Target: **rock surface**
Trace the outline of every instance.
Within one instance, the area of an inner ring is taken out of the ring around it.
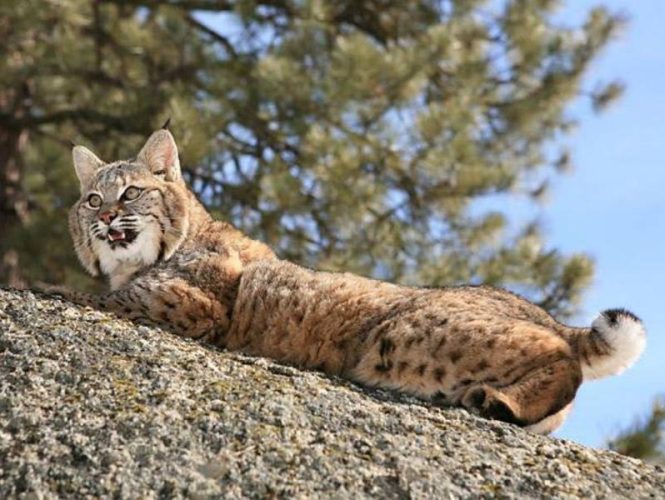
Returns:
[[[665,498],[665,470],[614,453],[591,450],[570,442],[532,435],[510,425],[478,419],[459,409],[439,409],[406,397],[360,388],[348,382],[212,348],[55,299],[0,288],[0,497],[51,498],[77,496],[239,498],[243,497],[350,498],[461,498],[596,497]]]

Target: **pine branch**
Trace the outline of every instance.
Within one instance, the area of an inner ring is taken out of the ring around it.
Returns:
[[[189,25],[199,30],[221,44],[232,58],[237,59],[238,55],[232,43],[225,37],[216,31],[210,28],[196,19],[188,13],[184,18]]]
[[[115,116],[85,108],[77,109],[63,110],[41,115],[35,115],[17,116],[7,113],[0,113],[0,123],[11,129],[17,130],[26,129],[30,129],[44,125],[57,124],[69,121],[79,121],[104,125],[108,127],[132,133],[145,133],[145,128],[135,125],[140,122],[134,115],[119,116]]]
[[[232,11],[235,7],[235,3],[222,0],[101,0],[105,4],[113,4],[121,6],[143,7],[150,8],[156,8],[165,6],[178,8],[190,11]]]

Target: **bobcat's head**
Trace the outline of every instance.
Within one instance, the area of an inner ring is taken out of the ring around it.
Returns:
[[[85,147],[77,146],[73,148],[73,159],[76,172],[81,184],[81,198],[70,210],[69,227],[77,255],[86,269],[94,276],[102,273],[109,276],[112,288],[119,288],[133,273],[162,259],[169,259],[183,241],[188,231],[191,199],[182,179],[176,143],[168,130],[160,130],[152,134],[135,159],[105,163]]]

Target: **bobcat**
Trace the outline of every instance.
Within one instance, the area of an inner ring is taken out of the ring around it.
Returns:
[[[504,420],[540,433],[550,433],[564,421],[581,381],[620,373],[637,359],[645,346],[645,331],[638,317],[623,309],[606,310],[587,328],[572,328],[557,322],[541,308],[510,292],[485,286],[466,286],[436,289],[408,288],[344,273],[316,272],[279,259],[267,245],[249,238],[227,223],[213,220],[182,180],[176,143],[168,129],[155,131],[135,159],[105,163],[81,145],[73,148],[73,161],[81,186],[81,198],[70,211],[69,226],[78,258],[91,275],[107,275],[112,291],[100,296],[69,292],[68,297],[78,303],[113,312],[127,318],[159,325],[177,334],[206,341],[230,349],[347,377],[365,385],[402,391],[446,405],[460,405],[486,418]]]

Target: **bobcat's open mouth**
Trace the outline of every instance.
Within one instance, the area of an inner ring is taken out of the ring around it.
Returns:
[[[118,230],[119,229],[108,228],[107,238],[112,248],[119,246],[123,246],[134,241],[138,233],[135,231],[130,229]]]

